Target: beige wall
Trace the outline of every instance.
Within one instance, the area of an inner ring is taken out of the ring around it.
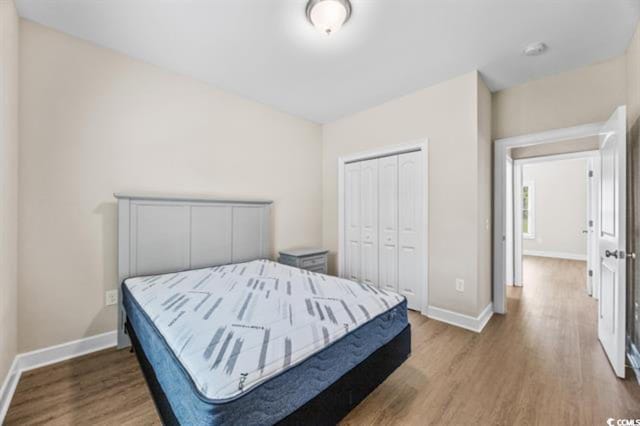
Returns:
[[[479,161],[478,156],[478,74],[473,72],[325,125],[323,129],[323,243],[332,253],[332,267],[335,271],[335,256],[338,246],[337,160],[342,156],[429,137],[429,304],[435,306],[474,316],[479,313],[478,304],[479,246],[486,242],[479,243],[478,220]],[[465,293],[460,293],[455,290],[455,278],[465,279]]]
[[[626,76],[628,116],[628,125],[630,129],[635,125],[640,117],[640,26],[639,24],[629,46],[626,53]]]
[[[640,66],[638,34],[627,55],[490,94],[475,71],[321,127],[124,56],[22,20],[21,31],[21,117],[19,258],[19,350],[26,351],[114,329],[115,307],[104,308],[104,290],[116,287],[116,233],[114,191],[190,192],[275,199],[274,248],[323,244],[331,250],[334,269],[337,246],[337,157],[427,137],[429,142],[429,276],[431,305],[475,316],[491,301],[491,229],[485,225],[491,214],[491,139],[605,120],[616,106],[629,101],[630,114],[640,115],[640,82],[632,77]],[[455,292],[455,278],[465,278],[465,293]]]
[[[628,187],[630,189],[628,201],[628,211],[635,213],[629,216],[632,220],[628,222],[628,229],[633,230],[634,236],[632,243],[636,246],[627,248],[636,252],[640,249],[636,243],[640,238],[640,224],[638,218],[640,210],[640,25],[639,25],[626,53],[627,59],[627,97],[629,140],[630,151],[628,154],[633,166]],[[636,347],[640,349],[640,299],[640,262],[628,264],[627,273],[631,283],[628,289],[628,304],[627,315],[629,327],[628,333]]]
[[[534,186],[534,223],[535,239],[523,239],[523,249],[526,255],[528,251],[536,251],[562,253],[587,257],[587,236],[581,232],[587,228],[586,220],[587,200],[587,159],[573,159],[569,160],[549,161],[523,165],[523,183],[532,182]]]
[[[493,137],[496,139],[596,122],[604,121],[611,115],[615,108],[626,103],[626,59],[624,55],[607,61],[530,82],[494,93],[493,98]]]
[[[477,194],[478,204],[478,282],[477,309],[481,311],[492,301],[492,182],[493,171],[492,167],[493,161],[492,138],[491,126],[492,122],[492,95],[479,74],[478,76],[478,97],[477,101],[478,131],[478,190]]]
[[[17,351],[17,212],[18,200],[17,196],[18,182],[18,19],[13,0],[0,0],[0,387],[4,380]]]
[[[104,291],[116,287],[116,207],[113,191],[148,191],[178,193],[200,193],[234,197],[252,197],[274,199],[274,248],[321,244],[322,208],[321,127],[212,88],[206,85],[23,20],[21,24],[21,116],[19,260],[19,350],[27,351],[115,329],[115,307],[104,307]]]

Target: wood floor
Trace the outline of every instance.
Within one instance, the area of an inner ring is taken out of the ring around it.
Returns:
[[[584,293],[585,266],[583,262],[537,258],[525,258],[524,288],[508,288],[508,316],[494,316],[481,334],[466,331],[411,313],[412,333],[412,357],[343,420],[344,424],[430,424],[513,425],[517,424],[566,425],[605,425],[608,418],[640,418],[640,387],[628,369],[627,380],[620,380],[615,377],[597,340],[596,329],[596,302]],[[134,355],[126,351],[107,350],[26,373],[20,381],[5,424],[160,424]]]

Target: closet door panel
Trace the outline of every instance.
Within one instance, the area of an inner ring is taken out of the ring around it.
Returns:
[[[380,288],[397,292],[398,290],[398,256],[398,156],[392,156],[379,159],[379,237],[380,241],[379,246],[379,282]]]
[[[345,165],[344,171],[345,199],[345,233],[346,243],[345,260],[344,277],[356,281],[360,281],[361,245],[361,223],[360,210],[361,196],[360,163],[350,163]]]
[[[378,286],[378,159],[374,159],[361,162],[361,171],[360,175],[361,181],[361,281],[372,286]]]
[[[421,271],[421,266],[424,260],[421,256],[421,245],[422,209],[422,187],[421,152],[414,152],[398,155],[398,162],[399,196],[398,217],[399,239],[398,244],[399,248],[398,275],[399,292],[407,298],[408,307],[412,309],[420,309]]]

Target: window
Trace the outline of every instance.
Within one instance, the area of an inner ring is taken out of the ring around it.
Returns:
[[[527,239],[531,239],[535,238],[535,213],[534,209],[535,193],[533,182],[524,182],[522,189],[522,222],[523,238]]]

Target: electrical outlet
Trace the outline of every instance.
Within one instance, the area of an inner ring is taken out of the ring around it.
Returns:
[[[109,306],[114,305],[117,303],[118,295],[118,291],[116,290],[107,290],[105,294],[105,306]]]
[[[464,292],[464,280],[459,278],[457,278],[455,284],[456,286],[456,290],[459,292]]]

